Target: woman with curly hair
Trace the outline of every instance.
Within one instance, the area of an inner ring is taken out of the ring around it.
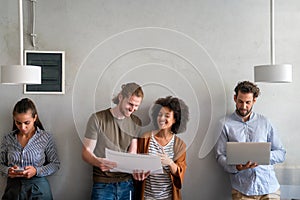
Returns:
[[[160,98],[156,100],[154,105],[152,108],[152,112],[151,116],[155,130],[144,133],[138,142],[138,153],[146,153],[152,155],[160,155],[163,169],[163,173],[159,174],[150,174],[145,173],[142,177],[134,173],[134,177],[139,183],[139,189],[140,193],[138,199],[142,199],[149,200],[153,199],[160,200],[176,200],[181,199],[181,194],[180,190],[182,187],[184,176],[186,169],[186,145],[183,140],[176,136],[176,134],[186,131],[186,126],[188,119],[189,111],[187,105],[182,100],[171,96],[164,98]]]

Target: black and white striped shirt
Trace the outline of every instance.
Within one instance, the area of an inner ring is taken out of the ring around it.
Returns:
[[[163,200],[172,199],[172,182],[170,176],[170,170],[169,166],[163,166],[163,169],[164,173],[162,174],[150,174],[148,178],[146,179],[145,190],[145,199],[149,198],[150,199]],[[149,154],[152,155],[162,154],[163,152],[168,155],[169,158],[173,159],[174,155],[174,134],[172,138],[166,146],[161,146],[155,139],[153,135],[152,135],[150,140],[149,149]]]
[[[0,172],[5,175],[9,174],[8,173],[8,169],[13,166],[16,165],[20,167],[32,166],[36,168],[37,172],[36,176],[42,177],[50,175],[54,173],[59,169],[60,163],[57,152],[56,147],[51,134],[41,129],[37,128],[36,132],[28,142],[24,148],[21,145],[17,139],[17,130],[9,133],[4,136],[1,143],[0,150]]]

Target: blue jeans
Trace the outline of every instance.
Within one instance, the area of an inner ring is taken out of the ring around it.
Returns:
[[[2,200],[10,200],[14,199],[23,200],[31,199],[38,200],[53,200],[50,186],[47,179],[44,177],[37,177],[35,176],[30,179],[22,178],[8,178],[7,181],[7,185],[3,197],[2,195]]]
[[[134,188],[132,179],[127,181],[125,181],[113,183],[99,183],[101,182],[95,183],[93,185],[92,191],[92,195],[91,199],[94,200],[133,200],[134,198]]]

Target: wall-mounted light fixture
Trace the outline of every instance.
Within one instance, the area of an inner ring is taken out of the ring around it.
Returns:
[[[254,81],[257,82],[281,83],[288,83],[292,82],[292,65],[290,64],[275,64],[275,47],[274,26],[274,0],[270,0],[270,39],[271,59],[271,64],[269,65],[263,65],[255,66],[254,69]]]
[[[23,1],[19,0],[19,22],[20,52],[20,64],[18,65],[9,65],[1,66],[1,83],[6,84],[41,84],[41,68],[40,66],[36,66],[30,65],[24,66],[23,57],[23,50],[24,52],[23,45]]]

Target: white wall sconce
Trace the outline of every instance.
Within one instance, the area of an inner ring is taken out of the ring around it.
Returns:
[[[41,68],[37,66],[25,65],[27,66],[19,65],[4,65],[6,66],[1,66],[1,82],[4,84],[41,84]]]
[[[7,65],[1,66],[1,83],[6,84],[41,84],[41,68],[40,66],[36,66],[30,65],[24,66],[23,57],[23,1],[19,0],[19,22],[20,52],[20,64],[18,65]]]
[[[270,38],[271,60],[271,64],[269,65],[263,65],[255,66],[254,69],[254,81],[257,82],[279,83],[288,83],[292,82],[292,65],[290,64],[275,64],[275,47],[274,26],[274,0],[270,0]]]

